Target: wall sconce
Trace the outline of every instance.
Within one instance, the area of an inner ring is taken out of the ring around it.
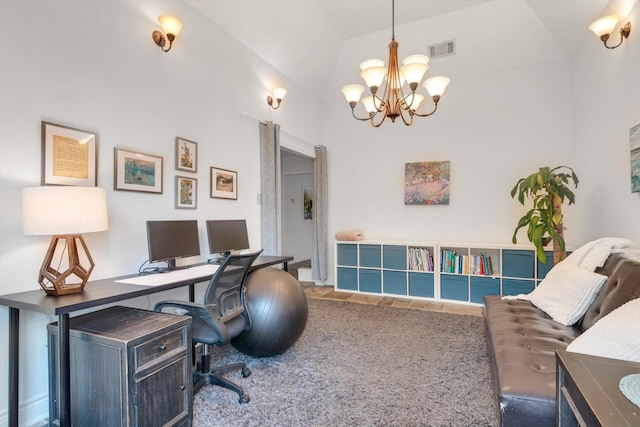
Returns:
[[[614,46],[608,46],[607,42],[615,26],[620,18],[618,15],[611,15],[599,19],[593,22],[588,28],[594,32],[603,42],[606,48],[610,49],[614,49],[621,45],[624,40],[629,37],[631,26],[630,22],[627,22],[620,30],[620,42]]]
[[[283,99],[287,92],[287,90],[283,88],[276,88],[274,89],[273,90],[273,96],[269,95],[267,98],[267,102],[269,106],[271,106],[274,110],[279,108],[280,105]],[[274,98],[275,100],[275,107],[274,104]]]
[[[170,15],[160,15],[158,20],[163,29],[164,34],[157,30],[153,31],[152,36],[154,41],[164,52],[168,52],[171,48],[173,42],[181,30],[183,25],[179,19]],[[167,40],[169,43],[168,48],[164,50]]]

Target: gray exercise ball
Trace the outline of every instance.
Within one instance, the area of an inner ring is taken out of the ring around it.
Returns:
[[[247,279],[245,301],[252,320],[252,327],[231,340],[233,346],[244,354],[255,357],[269,357],[284,353],[298,340],[305,328],[308,316],[308,307],[306,297],[303,289],[299,282],[288,272],[274,268],[261,268],[250,273]]]

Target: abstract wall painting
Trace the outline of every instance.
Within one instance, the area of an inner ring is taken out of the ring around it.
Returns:
[[[448,205],[450,192],[450,161],[435,161],[431,162],[405,163],[405,180],[404,184],[405,200],[405,205]]]

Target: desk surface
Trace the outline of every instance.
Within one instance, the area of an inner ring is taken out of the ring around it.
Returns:
[[[640,373],[640,363],[593,356],[559,350],[556,355],[560,367],[568,377],[566,381],[572,382],[577,388],[580,396],[571,396],[575,399],[578,398],[587,405],[593,416],[602,426],[635,426],[640,425],[640,407],[636,406],[621,393],[619,386],[620,379],[629,374]]]
[[[137,275],[130,275],[92,281],[88,282],[83,292],[61,296],[55,296],[47,295],[40,289],[5,295],[0,296],[0,305],[52,315],[67,314],[80,310],[130,299],[209,280],[213,274],[202,271],[197,275],[161,285],[147,286],[136,284],[119,283],[116,281],[128,278],[137,277]],[[291,261],[294,257],[286,256],[259,256],[252,265],[252,270]]]

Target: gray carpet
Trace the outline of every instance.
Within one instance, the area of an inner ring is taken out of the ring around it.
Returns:
[[[497,412],[492,393],[489,365],[484,336],[483,319],[478,317],[310,299],[308,325],[298,342],[283,355],[261,359],[245,356],[231,346],[215,349],[214,364],[246,361],[253,374],[245,379],[234,373],[229,377],[242,385],[251,397],[249,404],[239,404],[236,393],[214,386],[205,386],[194,398],[194,426],[493,426],[498,424]]]

